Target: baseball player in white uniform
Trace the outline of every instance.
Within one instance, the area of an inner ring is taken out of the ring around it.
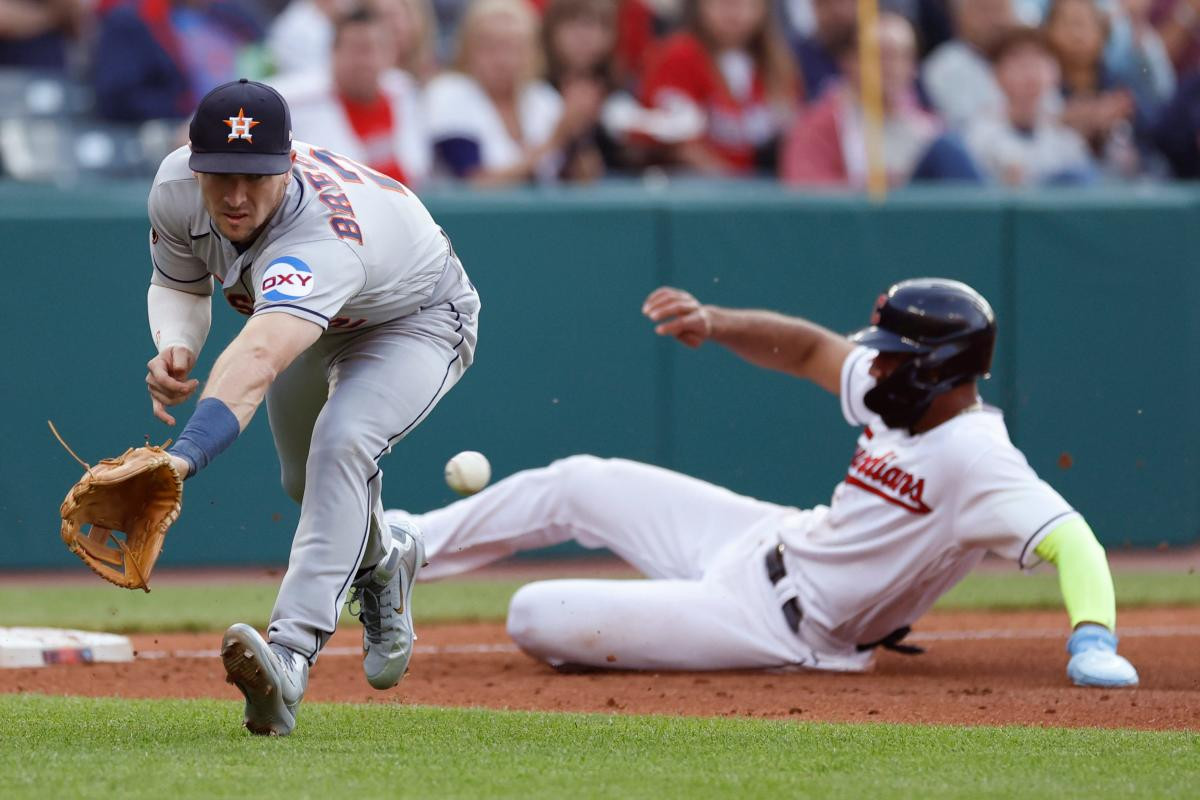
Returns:
[[[810,380],[839,397],[844,418],[861,433],[829,505],[804,510],[755,500],[664,469],[624,460],[576,456],[511,476],[479,494],[419,516],[389,510],[389,520],[415,522],[424,531],[430,562],[423,579],[460,573],[521,550],[573,540],[587,547],[606,547],[653,579],[644,581],[560,580],[527,584],[512,598],[508,632],[526,652],[557,666],[692,670],[785,667],[856,671],[868,669],[877,647],[915,651],[901,642],[914,622],[991,551],[1026,568],[1042,560],[1056,564],[1072,627],[1068,675],[1077,685],[1135,686],[1138,673],[1116,650],[1114,593],[1104,551],[1080,515],[1033,471],[1010,441],[1000,410],[981,404],[975,384],[990,368],[995,335],[994,313],[984,299],[964,283],[920,278],[894,285],[876,306],[872,326],[847,339],[805,320],[767,312],[703,306],[687,292],[665,287],[649,295],[643,309],[658,331],[693,347],[711,339],[754,364]]]
[[[380,458],[424,418],[471,364],[480,302],[447,238],[417,198],[399,183],[336,153],[291,139],[289,112],[282,96],[263,84],[242,80],[220,86],[203,98],[190,125],[190,143],[163,159],[148,200],[153,268],[147,304],[158,355],[149,362],[147,382],[157,417],[174,425],[167,407],[185,401],[199,386],[189,375],[209,329],[214,281],[234,309],[249,319],[216,361],[192,417],[169,451],[180,474],[193,476],[233,442],[265,397],[285,489],[302,507],[288,565],[265,640],[248,625],[233,625],[224,636],[221,653],[229,679],[246,695],[245,726],[255,733],[288,734],[306,686],[308,669],[332,633],[347,595],[359,605],[364,629],[364,671],[372,687],[388,689],[402,678],[412,652],[411,588],[425,555],[419,531],[410,525],[385,525],[380,498]]]

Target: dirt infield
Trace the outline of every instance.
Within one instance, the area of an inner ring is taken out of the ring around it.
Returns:
[[[313,672],[307,700],[568,711],[678,714],[807,720],[1119,727],[1158,730],[1200,730],[1200,608],[1124,611],[1121,616],[1122,650],[1140,670],[1142,683],[1138,690],[1084,690],[1068,686],[1065,677],[1065,635],[1062,612],[998,613],[934,613],[922,619],[911,640],[928,648],[927,654],[914,657],[884,652],[873,673],[852,675],[805,672],[625,673],[561,674],[517,651],[498,624],[422,626],[410,673],[397,689],[377,693],[365,684],[356,650],[360,633],[356,626],[347,626],[335,636]],[[100,696],[240,699],[236,690],[227,684],[216,653],[220,634],[135,635],[138,659],[132,664],[74,665],[0,671],[0,691]]]

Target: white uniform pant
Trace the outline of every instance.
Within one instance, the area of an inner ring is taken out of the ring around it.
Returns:
[[[286,492],[301,505],[300,518],[268,632],[270,641],[283,644],[315,662],[318,652],[332,634],[359,565],[375,565],[391,549],[391,535],[382,517],[380,458],[427,416],[443,395],[453,387],[473,360],[480,300],[454,257],[428,306],[413,314],[359,333],[325,334],[278,376],[266,396],[270,422],[281,465],[281,479]]]
[[[696,670],[775,667],[813,663],[813,653],[788,626],[780,606],[788,597],[789,580],[773,587],[766,573],[765,555],[778,544],[778,530],[786,519],[794,525],[809,513],[753,499],[687,476],[637,462],[580,455],[557,461],[548,467],[517,473],[476,495],[415,518],[425,533],[429,564],[419,578],[438,578],[464,572],[519,551],[573,540],[588,548],[607,547],[653,580],[552,580],[525,585],[513,597],[508,616],[508,632],[524,651],[553,665],[571,664],[626,669]]]

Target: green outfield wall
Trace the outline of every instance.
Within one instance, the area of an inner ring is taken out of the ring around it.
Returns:
[[[1037,471],[1083,512],[1108,547],[1192,543],[1200,536],[1200,229],[1200,192],[1182,188],[1026,195],[951,190],[900,194],[877,206],[853,197],[795,195],[767,185],[728,187],[615,188],[429,196],[426,202],[452,238],[484,299],[476,364],[425,423],[383,460],[386,503],[420,511],[453,499],[441,478],[442,464],[459,449],[479,449],[491,458],[497,477],[577,452],[640,459],[687,472],[772,501],[804,506],[826,501],[852,453],[856,433],[842,422],[836,400],[805,383],[752,368],[713,346],[694,351],[657,339],[638,311],[644,295],[663,282],[685,287],[710,303],[777,308],[846,332],[864,324],[875,296],[889,283],[909,275],[940,275],[969,281],[990,298],[1001,327],[993,379],[984,386],[985,399],[1004,408],[1015,440]],[[177,433],[152,418],[143,380],[152,350],[145,320],[146,254],[145,186],[119,186],[102,193],[0,186],[0,233],[7,312],[3,321],[6,390],[0,401],[0,567],[77,567],[58,539],[58,505],[81,470],[50,436],[45,421],[52,418],[80,456],[92,460]],[[161,564],[283,563],[297,512],[282,492],[265,417],[262,413],[217,464],[187,484],[184,513],[168,539]],[[219,303],[201,373],[244,319]]]

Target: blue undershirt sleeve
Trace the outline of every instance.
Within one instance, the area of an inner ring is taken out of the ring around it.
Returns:
[[[207,397],[200,400],[193,414],[178,439],[168,450],[170,454],[178,456],[189,464],[189,478],[206,466],[230,445],[240,433],[240,425],[235,415],[223,401],[214,397]]]

